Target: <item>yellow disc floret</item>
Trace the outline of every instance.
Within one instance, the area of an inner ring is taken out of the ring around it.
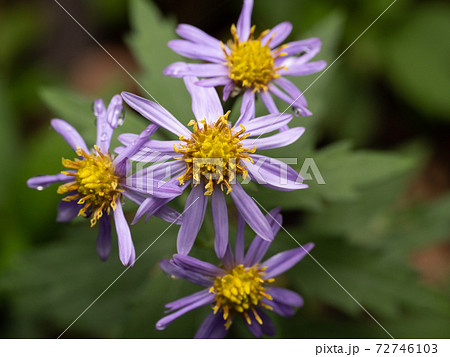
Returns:
[[[242,264],[235,267],[226,275],[217,278],[209,291],[216,295],[216,303],[213,309],[215,315],[221,309],[223,312],[223,318],[227,321],[225,325],[228,329],[231,324],[233,314],[241,314],[250,326],[251,320],[248,311],[252,313],[255,319],[259,324],[263,323],[260,317],[255,310],[255,306],[261,306],[272,311],[272,308],[268,305],[261,302],[264,297],[272,301],[271,296],[265,292],[265,288],[264,284],[274,282],[273,278],[265,280],[263,277],[266,267],[259,268],[258,265],[250,267],[244,267]]]
[[[268,31],[264,31],[257,39],[252,39],[255,27],[253,26],[251,30],[250,35],[247,41],[241,42],[237,34],[235,25],[232,25],[231,32],[233,40],[228,43],[231,52],[229,54],[222,43],[222,48],[225,54],[229,71],[230,78],[241,88],[250,88],[258,92],[262,90],[267,91],[267,86],[270,81],[281,76],[276,72],[280,69],[286,67],[276,67],[275,62],[276,59],[287,54],[281,52],[287,45],[280,46],[276,51],[272,52],[269,46],[272,36],[266,44],[262,44],[261,39],[266,35]]]
[[[248,153],[254,153],[256,148],[249,149],[243,147],[241,141],[246,138],[250,134],[244,134],[245,128],[241,125],[241,130],[235,131],[231,128],[227,120],[228,116],[230,112],[222,116],[213,124],[208,124],[205,120],[201,121],[202,127],[200,128],[196,121],[192,120],[188,125],[193,127],[193,132],[190,138],[179,137],[185,144],[176,145],[173,150],[183,155],[178,159],[183,159],[186,163],[187,167],[185,173],[177,180],[182,184],[193,177],[194,184],[198,184],[203,177],[207,181],[205,187],[206,190],[205,195],[211,195],[213,191],[213,183],[220,184],[222,189],[224,184],[227,188],[227,193],[231,192],[232,189],[230,185],[235,179],[237,174],[241,174],[245,178],[247,174],[247,170],[241,165],[241,160],[245,159],[253,162]]]
[[[92,213],[91,226],[94,226],[102,216],[105,209],[109,215],[111,207],[114,211],[117,205],[116,201],[120,196],[123,191],[118,187],[120,178],[115,173],[115,169],[111,157],[109,153],[103,154],[99,147],[95,146],[95,152],[90,154],[86,153],[83,149],[77,147],[76,154],[84,159],[73,159],[75,160],[62,159],[62,164],[67,168],[75,170],[75,172],[68,172],[64,171],[61,173],[74,177],[74,181],[64,184],[59,187],[57,192],[61,194],[76,192],[75,194],[65,197],[64,201],[78,200],[77,203],[84,206],[80,209],[78,215],[86,216],[88,208]]]

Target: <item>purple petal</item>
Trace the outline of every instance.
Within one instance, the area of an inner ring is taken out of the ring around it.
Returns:
[[[261,93],[260,91],[260,96],[264,104],[270,113],[275,114],[279,113],[279,111],[273,99],[270,94],[270,93],[262,91]]]
[[[223,89],[223,101],[229,100],[228,99],[231,93],[235,88],[235,83],[227,77],[228,80],[225,85]]]
[[[292,98],[288,95],[272,84],[269,88],[269,91],[287,103],[291,106],[295,108],[299,112],[301,116],[311,116],[312,114],[306,107],[302,105],[300,99],[301,97]]]
[[[200,122],[200,121],[205,119],[209,123],[214,123],[218,120],[219,116],[223,116],[223,109],[220,100],[219,96],[214,88],[207,88],[198,86],[194,83],[199,80],[195,77],[185,77],[184,80],[185,85],[191,96],[192,100],[192,110],[196,119]]]
[[[280,44],[288,37],[292,30],[292,24],[289,22],[282,22],[270,30],[261,40],[262,45],[266,45],[267,41],[271,40],[269,44],[270,49],[274,48]]]
[[[287,47],[281,51],[288,55],[279,59],[283,60],[290,56],[296,55],[303,52],[306,53],[297,58],[302,58],[303,61],[306,62],[313,58],[316,54],[320,52],[321,46],[321,40],[318,38],[311,38],[309,39],[287,43]]]
[[[251,197],[247,194],[239,183],[237,183],[232,186],[232,190],[230,194],[238,210],[243,217],[247,223],[253,230],[256,233],[263,239],[270,241],[274,240],[273,239],[273,234],[270,226],[258,207]]]
[[[260,184],[277,190],[288,191],[308,188],[308,185],[302,183],[303,179],[295,170],[285,163],[279,160],[261,155],[251,155],[254,162],[253,164],[248,161],[243,162],[248,170],[251,180]]]
[[[307,102],[302,92],[298,89],[296,85],[289,80],[283,77],[280,77],[276,79],[275,78],[274,83],[275,83],[281,87],[291,98],[295,99],[295,102],[300,104],[305,107],[307,106]]]
[[[182,215],[176,210],[168,206],[162,206],[157,212],[156,210],[155,216],[164,220],[169,223],[171,223],[179,225],[182,223]]]
[[[225,254],[228,244],[228,238],[229,234],[228,227],[228,216],[227,207],[224,194],[218,185],[215,185],[211,197],[211,205],[215,235],[214,245],[216,254],[218,258],[222,258]]]
[[[200,44],[193,44],[192,42],[184,40],[172,40],[168,42],[168,46],[175,52],[185,57],[195,59],[203,60],[209,62],[217,63],[221,63],[225,62],[225,56],[221,48]]]
[[[156,329],[161,330],[165,329],[172,322],[179,317],[192,310],[212,303],[213,301],[214,303],[215,298],[213,294],[209,294],[209,295],[202,298],[200,298],[195,302],[179,310],[178,311],[166,316],[158,321],[156,324]]]
[[[154,124],[151,124],[138,135],[135,135],[132,140],[128,143],[126,148],[115,158],[113,162],[116,168],[116,172],[121,176],[125,176],[126,172],[126,166],[129,161],[141,148],[148,140],[148,138],[156,132],[158,128],[158,126]]]
[[[254,316],[252,312],[250,311],[248,314],[251,321],[251,324],[248,324],[246,320],[244,318],[244,321],[247,327],[254,336],[259,338],[262,337],[262,327],[257,321]]]
[[[213,283],[211,280],[199,274],[194,273],[190,271],[187,271],[177,266],[172,262],[168,260],[163,260],[159,263],[163,271],[173,277],[177,278],[184,279],[198,285],[211,287]]]
[[[209,63],[205,64],[204,63],[198,64],[190,64],[183,62],[175,62],[166,67],[163,72],[166,75],[179,78],[187,76],[204,77],[213,77],[228,76],[229,72],[228,67],[224,64],[213,64]]]
[[[202,79],[194,83],[197,85],[203,87],[208,87],[225,86],[229,86],[230,84],[234,86],[234,82],[227,76],[223,76],[221,77],[217,77]],[[225,93],[225,88],[224,91]]]
[[[58,212],[56,221],[61,223],[64,222],[68,222],[77,217],[79,211],[82,206],[77,204],[76,201],[71,201],[69,202],[65,201],[61,201],[58,205]]]
[[[266,253],[271,243],[266,241],[262,239],[258,236],[256,236],[251,243],[245,256],[244,262],[244,266],[248,267],[260,262]],[[273,234],[276,235],[281,227],[282,221],[282,217],[279,213],[282,209],[278,207],[278,208],[272,210],[265,216],[268,222],[270,223]]]
[[[169,309],[166,313],[183,308],[193,303],[194,303],[200,299],[209,295],[212,294],[209,290],[210,289],[204,289],[192,294],[171,302],[165,305],[165,308]]]
[[[191,134],[189,130],[184,126],[171,114],[168,111],[158,104],[141,97],[135,95],[131,93],[122,92],[122,96],[126,103],[146,118],[158,125],[175,134],[181,136],[190,137]]]
[[[214,314],[212,310],[207,316],[201,325],[196,334],[194,338],[197,339],[220,339],[225,337],[228,331],[225,327],[225,321],[222,314],[218,313]]]
[[[178,233],[177,242],[177,247],[178,253],[185,255],[189,253],[194,243],[196,237],[202,225],[208,200],[208,196],[204,196],[204,186],[200,184],[193,188],[186,201],[185,206],[185,210],[183,213],[183,222]]]
[[[303,306],[304,302],[303,298],[298,294],[295,292],[288,289],[281,288],[277,287],[270,287],[272,288],[267,288],[266,292],[276,301],[293,307],[298,307],[296,308]]]
[[[135,161],[139,161],[139,156],[147,155],[153,152],[156,152],[160,154],[170,154],[174,153],[174,146],[184,144],[184,142],[179,140],[170,140],[166,141],[158,140],[150,140],[146,139],[144,143],[140,146],[149,150],[140,150],[144,153],[140,153],[134,157]],[[137,141],[140,140],[139,136],[135,134],[128,133],[126,134],[121,134],[118,138],[121,143],[127,146],[131,145]],[[129,156],[129,157],[133,156],[136,152]]]
[[[248,122],[255,117],[255,93],[251,90],[246,90],[244,93],[240,110],[240,116],[236,122],[235,125],[236,129],[237,128],[241,125],[247,125]]]
[[[262,326],[262,331],[264,335],[270,336],[274,336],[276,331],[275,327],[272,321],[266,313],[260,309],[257,309],[257,312],[261,318],[261,319],[263,322]]]
[[[250,34],[251,24],[251,17],[253,5],[253,0],[244,0],[244,2],[240,16],[237,22],[236,29],[237,27],[237,34],[241,43],[248,40]]]
[[[123,111],[122,99],[119,95],[115,95],[111,100],[107,110],[106,110],[103,102],[100,98],[94,102],[94,113],[97,118],[97,136],[96,145],[100,147],[102,152],[105,153],[109,151],[110,142],[115,128],[117,128],[120,116]]]
[[[100,218],[99,222],[99,227],[96,245],[98,255],[102,261],[106,261],[109,257],[111,250],[111,227],[110,216],[105,214]]]
[[[161,207],[172,200],[172,198],[165,198],[165,199],[153,197],[151,197],[153,196],[146,198],[139,207],[136,213],[132,223],[133,225],[137,223],[144,215],[148,215],[148,219],[149,218],[155,214]]]
[[[256,118],[245,124],[246,133],[250,133],[250,136],[257,136],[261,135],[277,130],[281,127],[287,125],[291,121],[293,117],[291,114],[281,113],[277,113],[275,114],[271,114]]]
[[[282,303],[283,302],[273,300],[269,300],[263,297],[262,302],[263,303],[271,307],[272,307],[272,311],[277,314],[286,317],[291,317],[295,314],[295,310],[290,306]]]
[[[232,251],[229,244],[228,244],[226,248],[225,255],[221,258],[219,259],[221,260],[223,264],[225,269],[228,271],[232,270],[235,266],[235,263]]]
[[[310,250],[314,247],[314,243],[309,243],[301,247],[285,251],[277,254],[273,256],[261,264],[261,266],[267,266],[265,278],[265,279],[269,279],[275,277],[289,269],[299,262],[302,258],[306,256]]]
[[[138,193],[151,195],[158,198],[174,198],[178,196],[183,192],[183,188],[177,184],[175,184],[161,180],[155,179],[152,180],[150,177],[143,177],[142,179],[134,180],[128,180],[127,183],[123,183],[121,185],[122,189],[133,191]],[[129,185],[128,183],[133,184],[133,186]]]
[[[86,152],[90,152],[89,151],[83,139],[76,129],[64,120],[58,119],[52,119],[51,124],[55,131],[57,131],[65,140],[74,151],[76,151],[78,147],[82,149]]]
[[[235,259],[236,265],[238,265],[243,264],[244,260],[245,238],[245,221],[241,214],[240,215],[238,211],[237,216],[237,228],[235,244]]]
[[[313,74],[323,70],[327,65],[325,61],[320,61],[304,63],[301,57],[297,59],[292,58],[288,58],[283,62],[283,66],[287,66],[288,70],[284,69],[280,69],[279,73],[286,76],[297,76]]]
[[[297,141],[300,137],[305,132],[305,128],[301,127],[297,127],[295,128],[289,129],[280,133],[275,134],[269,137],[260,138],[252,139],[246,139],[242,140],[243,147],[251,147],[255,146],[259,150],[263,150],[283,147],[291,144]]]
[[[130,228],[125,218],[120,200],[117,200],[117,206],[114,212],[114,217],[117,235],[118,239],[119,253],[120,259],[123,265],[128,266],[126,265],[132,266],[134,265],[135,251],[131,236]]]
[[[29,188],[38,189],[36,190],[41,190],[55,183],[62,183],[67,182],[74,181],[74,177],[59,173],[60,174],[52,175],[36,176],[31,178],[27,180],[27,184]]]
[[[216,47],[220,50],[220,41],[194,26],[186,24],[179,24],[175,32],[181,37],[192,42],[205,45],[212,47]]]
[[[173,177],[186,168],[185,162],[181,160],[177,160],[173,161],[169,161],[160,163],[155,163],[135,173],[134,175],[127,177],[127,182],[132,182],[136,181],[141,182],[147,180],[153,181],[154,180],[162,180],[168,177]]]
[[[216,277],[226,275],[226,272],[222,269],[210,263],[201,261],[201,260],[186,255],[178,254],[173,254],[173,262],[178,266],[187,271],[202,275],[207,277],[216,278]]]

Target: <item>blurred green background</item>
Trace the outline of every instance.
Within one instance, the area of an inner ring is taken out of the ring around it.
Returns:
[[[250,185],[247,189],[268,209],[283,205],[285,227],[301,243],[316,242],[312,255],[396,338],[449,338],[450,309],[450,207],[449,136],[450,114],[450,5],[443,1],[398,0],[305,94],[314,117],[293,119],[293,126],[307,126],[307,133],[294,145],[267,153],[276,157],[298,157],[298,170],[305,158],[314,158],[326,183],[293,193],[274,192]],[[118,258],[115,236],[111,258],[103,264],[95,254],[96,231],[80,218],[69,224],[56,224],[57,187],[38,192],[27,188],[25,182],[31,176],[60,172],[62,156],[74,156],[62,138],[49,127],[50,118],[59,117],[71,122],[92,146],[95,138],[94,116],[91,111],[92,100],[101,97],[106,100],[123,89],[144,95],[136,83],[54,2],[7,1],[0,4],[0,146],[1,150],[0,201],[0,336],[6,338],[56,338],[124,269]],[[239,16],[241,1],[182,1],[118,0],[76,1],[59,1],[162,105],[187,124],[192,117],[189,98],[181,80],[162,76],[162,68],[180,58],[169,50],[165,42],[176,37],[174,30],[178,21],[192,24],[225,41],[229,38],[229,27]],[[184,281],[173,281],[162,273],[157,262],[175,252],[177,227],[171,227],[131,269],[124,274],[66,333],[63,337],[112,338],[144,338],[191,337],[209,308],[192,312],[176,321],[166,331],[155,331],[154,324],[163,316],[164,304],[198,289]],[[279,338],[384,338],[388,335],[327,275],[308,257],[276,282],[303,294],[306,305],[291,319],[274,316]],[[289,41],[315,36],[322,38],[323,50],[316,58],[331,62],[389,5],[391,1],[257,0],[252,18],[258,32],[287,20],[295,25]],[[139,223],[131,229],[138,255],[169,225],[154,217],[147,224]],[[192,254],[216,263],[212,253],[213,228],[207,220]],[[119,132],[137,132],[147,124],[128,110],[128,118]],[[280,233],[271,248],[271,253],[297,246],[288,235]],[[251,337],[242,324],[234,323],[230,337]],[[295,80],[304,90],[318,75]],[[127,202],[127,218],[131,221],[135,207]],[[247,242],[254,236],[248,229]],[[183,207],[180,199],[174,207]]]

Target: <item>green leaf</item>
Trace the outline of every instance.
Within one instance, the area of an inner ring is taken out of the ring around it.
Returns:
[[[450,5],[442,3],[430,3],[417,6],[408,14],[408,18],[395,30],[391,34],[387,40],[384,49],[386,61],[385,66],[390,79],[399,93],[413,106],[427,115],[448,121],[450,117],[450,103],[448,97],[450,78],[450,69],[448,65],[450,61],[450,43],[444,34],[450,34]]]
[[[165,67],[174,62],[182,60],[183,59],[167,47],[167,42],[176,38],[174,22],[163,18],[155,5],[150,2],[139,0],[134,0],[130,2],[131,7],[130,11],[132,27],[132,32],[127,41],[131,48],[134,55],[137,59],[142,67],[143,71],[140,81],[145,90],[140,94],[147,98],[158,102],[178,119],[183,123],[187,124],[193,117],[192,111],[190,105],[190,97],[185,87],[182,79],[164,76],[162,72]]]
[[[376,185],[399,176],[413,168],[416,164],[415,158],[391,152],[384,152],[364,150],[352,151],[348,143],[342,142],[328,146],[318,152],[307,152],[302,146],[302,138],[295,143],[285,148],[269,151],[271,157],[297,158],[297,165],[291,165],[307,179],[306,175],[310,175],[310,179],[305,181],[310,187],[305,190],[299,190],[288,193],[272,193],[267,189],[261,189],[257,196],[265,206],[266,202],[271,208],[274,194],[277,198],[277,203],[287,209],[301,208],[316,209],[322,207],[323,201],[331,202],[344,201],[354,201],[359,197],[361,188]],[[322,177],[324,184],[319,184]]]

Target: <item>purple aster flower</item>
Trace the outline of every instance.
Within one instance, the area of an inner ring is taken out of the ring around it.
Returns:
[[[195,119],[188,124],[193,127],[193,132],[188,129],[166,110],[156,103],[129,93],[122,93],[125,102],[142,115],[156,124],[178,136],[179,140],[160,141],[156,140],[148,140],[141,148],[142,157],[149,156],[151,161],[160,154],[172,159],[165,162],[152,165],[140,172],[141,177],[156,175],[159,179],[162,171],[169,170],[171,177],[168,182],[173,183],[178,182],[184,189],[191,183],[195,184],[186,201],[184,217],[178,234],[177,245],[178,253],[187,255],[191,249],[204,219],[209,196],[211,200],[213,220],[216,234],[215,239],[216,254],[220,257],[224,256],[228,241],[228,216],[224,191],[230,195],[240,213],[248,224],[261,238],[269,241],[273,240],[273,233],[262,212],[236,179],[237,176],[246,177],[267,187],[287,191],[306,188],[297,172],[279,160],[256,154],[255,151],[282,147],[295,141],[304,133],[304,128],[299,127],[286,130],[268,137],[252,139],[248,138],[276,130],[285,125],[293,118],[290,114],[273,114],[249,120],[252,116],[250,105],[245,109],[233,127],[228,121],[229,112],[224,114],[220,100],[214,88],[206,88],[195,85],[197,77],[185,77],[184,81],[192,98],[192,107]],[[172,198],[160,199],[149,197],[140,207],[136,214],[135,221],[146,215],[150,215],[162,205],[168,202]],[[136,142],[136,135],[130,134],[119,135],[119,139],[125,146]]]
[[[253,5],[253,0],[244,0],[243,8],[236,26],[232,24],[231,31],[232,39],[226,45],[197,28],[186,24],[178,25],[176,32],[183,40],[173,40],[168,43],[169,47],[179,54],[189,58],[201,60],[208,63],[191,63],[177,62],[170,65],[164,70],[164,74],[176,77],[195,76],[204,78],[195,84],[206,87],[224,86],[223,95],[223,100],[227,100],[231,93],[232,97],[243,90],[242,110],[250,103],[254,112],[255,95],[257,92],[270,113],[278,113],[279,111],[273,99],[272,94],[291,105],[294,109],[294,113],[298,112],[301,116],[308,116],[312,114],[307,108],[307,103],[302,93],[286,76],[301,76],[316,73],[327,67],[325,61],[308,62],[320,51],[321,41],[317,38],[312,38],[300,41],[296,41],[280,45],[288,36],[292,29],[292,24],[288,22],[280,23],[272,29],[262,32],[258,37],[254,36],[255,27],[251,25],[251,16]],[[286,130],[287,126],[281,129]]]
[[[138,204],[142,203],[148,195],[144,192],[139,192],[126,184],[126,160],[136,152],[141,142],[158,129],[156,125],[150,124],[137,140],[137,145],[131,145],[115,158],[110,155],[109,148],[113,132],[120,124],[123,108],[121,95],[116,95],[112,99],[107,109],[101,99],[95,101],[94,108],[94,113],[97,118],[97,140],[93,150],[89,151],[83,139],[73,126],[60,119],[52,119],[51,126],[63,137],[76,153],[78,157],[73,160],[62,158],[62,165],[68,169],[56,175],[38,176],[29,179],[27,183],[29,187],[40,190],[54,183],[63,183],[58,189],[57,193],[65,195],[58,207],[57,222],[67,222],[78,216],[90,217],[91,227],[99,222],[99,228],[97,242],[97,251],[101,260],[106,260],[109,256],[111,249],[111,220],[109,216],[113,216],[118,237],[119,251],[120,258],[123,264],[133,266],[135,259],[135,251],[130,230],[122,209],[122,196],[126,197]],[[182,191],[177,185],[165,184],[152,193],[156,196],[167,198],[178,194]],[[179,215],[174,209],[163,206],[155,214],[170,222],[176,222]]]
[[[266,260],[261,262],[271,244],[257,235],[244,255],[244,221],[238,217],[238,228],[236,237],[234,257],[228,245],[226,255],[221,259],[222,265],[218,266],[187,256],[175,254],[171,260],[163,260],[160,264],[163,270],[172,277],[185,279],[195,284],[205,287],[205,289],[167,304],[167,315],[156,323],[156,328],[162,330],[179,317],[192,310],[204,306],[209,305],[213,308],[196,333],[195,338],[224,338],[235,317],[240,315],[249,329],[257,338],[263,334],[274,335],[275,331],[271,320],[263,310],[272,311],[282,316],[293,316],[296,308],[303,306],[303,299],[296,293],[287,289],[273,286],[276,277],[289,269],[299,262],[313,247],[313,243],[309,243],[301,247],[279,253]],[[279,231],[282,219],[279,208],[270,212],[266,217],[274,235]]]

